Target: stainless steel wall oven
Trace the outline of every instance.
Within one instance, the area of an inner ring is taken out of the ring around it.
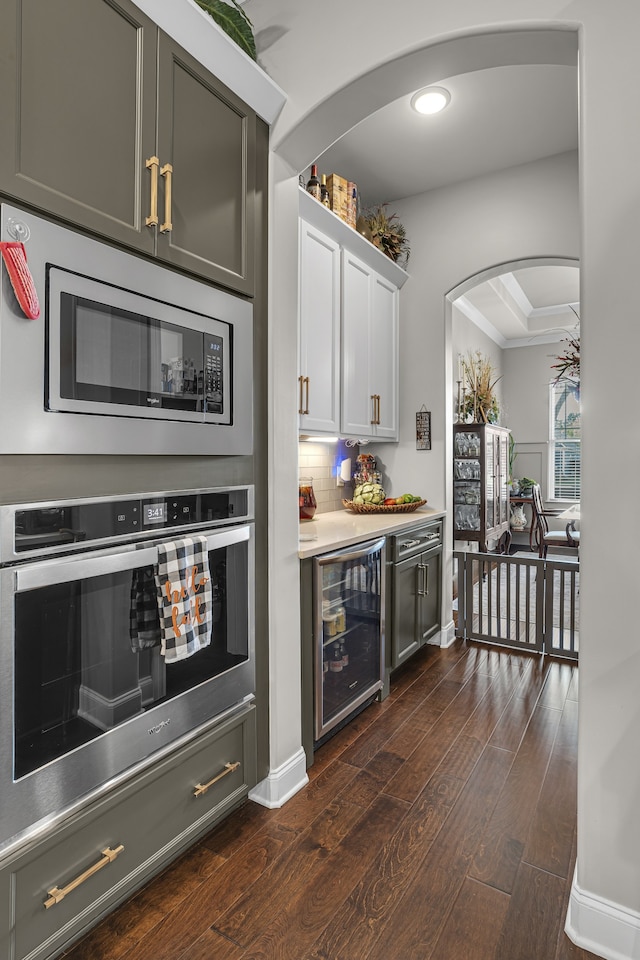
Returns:
[[[253,487],[241,487],[2,506],[0,513],[0,848],[117,781],[253,698],[255,687],[254,652],[254,552]]]

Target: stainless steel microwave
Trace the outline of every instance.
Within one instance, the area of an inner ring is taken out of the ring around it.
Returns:
[[[23,242],[26,261],[40,305],[40,317],[30,320],[21,308],[4,264],[0,294],[0,402],[5,424],[0,433],[0,453],[233,455],[252,453],[253,309],[249,301],[3,203],[1,240]]]

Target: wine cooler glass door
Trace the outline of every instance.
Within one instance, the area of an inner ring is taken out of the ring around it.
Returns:
[[[384,655],[384,537],[357,547],[316,558],[314,584],[316,653],[315,672],[315,740],[320,741],[376,695],[382,686]]]

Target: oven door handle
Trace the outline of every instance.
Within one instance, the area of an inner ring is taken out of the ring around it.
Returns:
[[[153,546],[136,549],[120,550],[101,555],[84,554],[71,558],[56,558],[38,563],[29,564],[15,570],[15,583],[17,592],[96,577],[156,564],[158,560],[158,544],[162,542],[170,542],[172,538],[168,537],[164,540],[155,542]],[[251,536],[251,527],[247,525],[220,531],[207,535],[207,547],[209,551],[248,541]],[[178,535],[174,539],[182,539]]]

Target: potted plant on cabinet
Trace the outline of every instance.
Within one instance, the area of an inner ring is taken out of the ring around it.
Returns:
[[[198,4],[239,47],[255,61],[257,58],[257,54],[252,24],[245,12],[235,0],[195,0]]]

